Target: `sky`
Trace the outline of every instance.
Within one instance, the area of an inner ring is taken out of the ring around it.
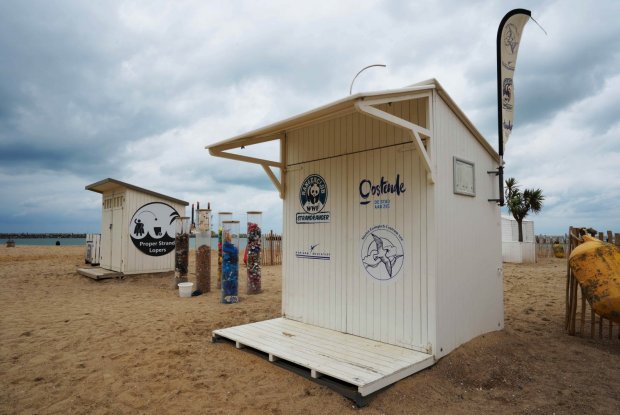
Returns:
[[[264,211],[264,229],[282,230],[282,200],[260,166],[212,157],[203,147],[348,96],[351,79],[364,66],[381,63],[388,66],[366,70],[355,81],[353,93],[399,88],[435,77],[493,146],[497,148],[497,116],[495,39],[499,21],[511,8],[527,8],[547,33],[530,21],[524,29],[514,81],[515,115],[513,132],[505,149],[506,177],[515,177],[524,188],[541,188],[545,197],[543,211],[534,218],[537,234],[563,235],[571,224],[620,232],[620,24],[620,1],[605,1],[341,1],[76,1],[0,1],[0,232],[100,232],[101,195],[85,190],[86,185],[110,177],[193,203],[211,203],[213,211],[231,211],[244,223],[246,210]],[[272,159],[278,149],[268,145],[257,151]]]

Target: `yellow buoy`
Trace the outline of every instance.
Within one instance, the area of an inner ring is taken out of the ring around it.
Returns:
[[[571,253],[569,259],[569,265],[583,290],[585,296],[595,313],[603,317],[620,324],[620,250],[613,245],[585,235],[583,238],[585,242],[575,248]]]
[[[565,254],[563,245],[559,244],[560,243],[556,243],[552,246],[555,259],[556,258],[565,258]]]

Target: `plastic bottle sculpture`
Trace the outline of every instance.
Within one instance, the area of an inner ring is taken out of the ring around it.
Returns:
[[[221,301],[224,304],[230,304],[239,302],[238,293],[238,272],[239,250],[238,243],[239,221],[223,221],[223,228],[222,259],[222,278]]]
[[[218,215],[219,222],[218,227],[218,264],[217,285],[217,289],[221,289],[222,267],[222,258],[223,230],[222,226],[224,221],[229,220],[233,217],[231,212],[219,212]]]
[[[247,294],[257,294],[261,292],[261,229],[260,225],[261,221],[261,212],[247,212],[247,245],[246,249],[247,255]]]
[[[198,225],[195,237],[196,245],[195,261],[196,283],[196,289],[202,293],[210,292],[211,288],[211,251],[210,242],[211,238],[210,217],[211,209],[198,209]]]

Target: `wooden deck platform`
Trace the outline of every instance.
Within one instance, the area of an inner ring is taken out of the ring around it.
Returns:
[[[113,271],[104,269],[100,267],[93,267],[89,268],[80,268],[76,271],[81,275],[97,280],[109,278],[121,278],[125,275],[121,272]]]
[[[348,396],[360,405],[361,399],[395,382],[432,365],[435,361],[432,355],[355,336],[283,318],[270,320],[217,330],[213,331],[213,341],[224,338],[234,341],[237,348],[250,347],[268,355],[269,361],[276,362],[281,359],[307,369],[311,378],[318,379],[324,377],[329,377],[353,386],[357,391],[357,397]]]

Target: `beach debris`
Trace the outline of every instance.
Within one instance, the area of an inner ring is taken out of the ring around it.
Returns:
[[[223,227],[223,221],[232,219],[232,212],[219,212],[218,215],[218,262],[217,285],[216,283],[217,289],[221,289],[222,262],[222,258],[223,230],[222,225]]]
[[[261,212],[248,212],[247,233],[247,244],[246,248],[247,260],[247,294],[257,294],[262,291],[261,286],[261,228],[260,226]]]
[[[175,274],[174,287],[178,287],[178,283],[188,282],[189,247],[189,217],[176,217],[175,232]]]
[[[584,295],[595,313],[613,322],[620,323],[620,250],[612,244],[601,241],[588,235],[582,235],[584,242],[576,247],[571,253],[569,259],[569,265],[581,287]]]
[[[211,252],[210,241],[211,237],[210,220],[210,209],[199,209],[197,213],[198,221],[197,231],[195,235],[195,239],[197,248],[195,252],[195,263],[196,283],[197,289],[204,293],[211,291]]]
[[[226,304],[236,303],[239,301],[238,296],[238,272],[239,250],[238,244],[239,242],[239,221],[224,221],[222,229],[223,237],[222,248],[221,297],[221,303]]]
[[[211,292],[211,249],[208,245],[202,244],[196,250],[196,278],[197,288],[204,292]]]

